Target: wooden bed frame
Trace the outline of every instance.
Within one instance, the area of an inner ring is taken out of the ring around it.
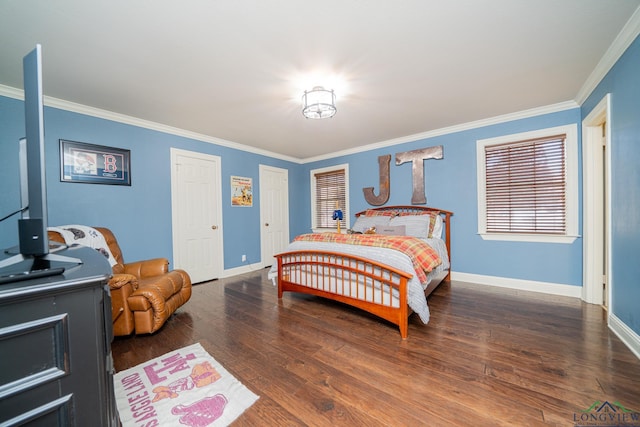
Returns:
[[[357,256],[337,252],[316,250],[300,250],[287,252],[276,255],[278,267],[277,283],[278,289],[278,298],[282,298],[284,291],[296,292],[314,295],[341,302],[373,314],[398,326],[402,338],[406,339],[408,332],[408,316],[413,312],[407,303],[407,285],[412,275],[377,261]],[[406,214],[423,214],[438,213],[443,219],[443,235],[449,257],[451,262],[450,237],[450,219],[452,212],[430,207],[412,206],[386,206],[369,209],[381,212],[396,212]],[[336,280],[335,276],[349,281],[363,284],[358,289],[349,291],[355,296],[344,295],[345,283],[341,280]],[[432,282],[425,290],[425,296],[429,295],[441,281],[450,281],[450,267],[444,279]],[[380,292],[379,289],[396,290],[399,297],[395,305],[390,292]],[[366,211],[356,213],[356,217],[364,215]],[[374,301],[373,295],[377,295],[378,300]],[[327,274],[330,269],[332,274]]]

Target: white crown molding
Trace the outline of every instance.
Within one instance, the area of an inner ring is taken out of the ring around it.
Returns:
[[[16,89],[12,87],[3,85],[0,85],[0,95],[10,98],[22,100],[23,102],[24,98],[24,91],[22,90]]]
[[[483,127],[536,116],[563,111],[580,107],[575,101],[566,101],[563,102],[493,117],[424,132],[366,145],[351,149],[332,153],[326,155],[309,158],[302,160],[302,163],[308,163],[369,151],[375,149],[384,148],[396,145],[444,135]]]
[[[581,298],[582,287],[569,285],[510,278],[491,276],[457,272],[451,272],[451,280],[466,282],[475,284],[493,286],[519,290],[535,292],[577,298]]]
[[[165,125],[155,122],[145,120],[110,111],[87,106],[80,104],[48,96],[44,96],[44,103],[46,106],[98,118],[148,129],[196,140],[234,149],[279,159],[296,163],[301,163],[300,159],[291,157],[222,139]],[[21,100],[24,100],[24,91],[7,86],[0,85],[0,95]]]
[[[632,15],[605,53],[576,96],[575,100],[577,104],[582,105],[597,86],[640,33],[640,5]]]
[[[46,106],[108,120],[148,129],[240,150],[300,164],[309,163],[367,151],[419,140],[473,129],[536,116],[563,111],[580,107],[573,100],[493,117],[393,139],[333,153],[327,155],[301,159],[288,156],[201,134],[121,114],[51,97],[45,95],[44,102]],[[0,84],[0,96],[24,100],[24,91]]]

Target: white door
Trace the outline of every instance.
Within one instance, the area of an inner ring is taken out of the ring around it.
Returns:
[[[261,165],[259,167],[260,191],[261,244],[261,255],[262,263],[264,267],[272,265],[274,261],[274,255],[283,251],[289,243],[288,189],[288,170]]]
[[[171,148],[172,215],[174,268],[186,269],[193,283],[197,283],[214,279],[220,277],[223,269],[223,255],[221,193],[221,157]]]

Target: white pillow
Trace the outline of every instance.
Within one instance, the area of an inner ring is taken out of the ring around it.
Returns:
[[[430,221],[430,215],[410,215],[408,216],[397,216],[392,218],[389,225],[396,226],[405,226],[405,231],[407,236],[411,236],[419,238],[428,238]]]
[[[434,227],[431,237],[434,238],[442,239],[443,224],[443,220],[441,215],[437,215],[436,217],[436,221]]]
[[[377,228],[380,227],[388,226],[390,221],[390,217],[386,216],[373,216],[369,217],[362,215],[357,217],[356,221],[352,228],[353,231],[363,233],[367,230],[371,228],[372,226]]]

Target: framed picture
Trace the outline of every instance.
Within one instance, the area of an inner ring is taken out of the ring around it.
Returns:
[[[231,176],[231,202],[232,206],[252,207],[252,178],[245,177]]]
[[[75,182],[99,184],[122,185],[131,186],[130,165],[130,150],[64,140],[60,139],[61,182]]]

